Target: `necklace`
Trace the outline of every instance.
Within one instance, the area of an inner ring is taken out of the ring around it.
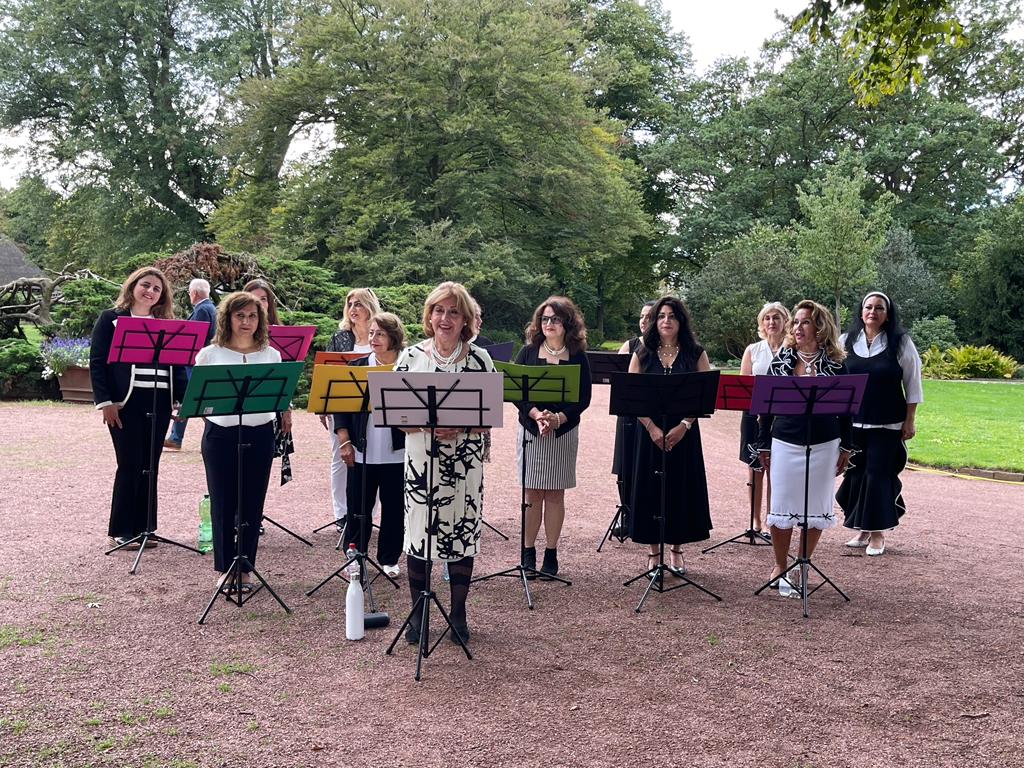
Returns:
[[[431,341],[431,354],[436,364],[440,367],[450,367],[458,360],[462,353],[463,349],[463,345],[460,339],[452,353],[447,356],[441,355],[435,343]]]
[[[796,349],[799,359],[803,362],[805,369],[805,375],[814,375],[816,371],[816,364],[821,354],[821,349],[809,354]]]
[[[567,347],[563,344],[562,348],[554,349],[548,345],[545,340],[542,344],[544,351],[548,353],[550,356],[557,357],[566,352]]]

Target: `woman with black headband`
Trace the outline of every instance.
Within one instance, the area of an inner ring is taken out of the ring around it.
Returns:
[[[859,452],[853,458],[837,494],[837,500],[845,514],[844,526],[859,531],[858,535],[846,543],[847,547],[864,548],[868,556],[879,556],[885,552],[884,532],[895,528],[906,510],[902,495],[902,483],[899,477],[907,462],[906,441],[914,437],[917,404],[923,401],[920,357],[913,342],[900,325],[897,308],[883,292],[872,291],[863,298],[860,312],[840,341],[847,353],[846,363],[850,373],[866,373],[869,377],[861,407],[853,422],[853,441]]]

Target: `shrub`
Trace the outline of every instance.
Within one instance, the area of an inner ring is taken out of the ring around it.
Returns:
[[[64,299],[62,303],[55,306],[52,315],[55,323],[59,324],[59,328],[54,329],[58,335],[69,338],[78,337],[89,337],[99,316],[103,311],[112,307],[117,297],[120,286],[104,281],[88,279],[65,282],[60,289]]]
[[[927,350],[934,346],[943,351],[961,344],[953,319],[945,315],[940,315],[933,318],[924,318],[914,323],[911,329],[911,334],[915,344],[920,350]]]
[[[18,394],[22,390],[29,386],[42,375],[42,365],[40,360],[38,347],[33,343],[25,340],[12,338],[0,340],[0,395],[5,397]]]
[[[423,306],[426,298],[435,286],[423,284],[404,284],[392,287],[373,288],[384,311],[391,312],[399,316],[408,329],[410,325],[419,323],[422,318]]]
[[[991,346],[959,346],[943,351],[933,346],[922,355],[923,373],[927,378],[954,379],[985,378],[1012,378],[1017,370],[1018,364],[1014,358],[999,352]]]
[[[62,376],[69,368],[76,367],[88,368],[89,364],[90,338],[64,338],[56,337],[40,345],[38,355],[44,366],[40,376],[44,379],[49,379],[55,376]]]

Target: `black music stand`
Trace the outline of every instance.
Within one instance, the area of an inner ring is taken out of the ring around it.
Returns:
[[[393,366],[339,366],[321,365],[314,368],[314,381],[311,386],[310,409],[322,416],[332,416],[336,413],[367,413],[370,409],[369,386],[367,376],[369,372],[390,372]],[[360,498],[363,508],[358,515],[360,522],[360,532],[356,555],[352,558],[346,554],[344,564],[304,594],[311,596],[334,578],[349,581],[343,576],[351,562],[358,561],[361,582],[366,586],[370,608],[370,613],[364,618],[364,623],[376,628],[387,624],[389,619],[386,613],[377,611],[371,585],[381,575],[398,590],[399,583],[386,573],[377,561],[367,554],[372,524],[372,505],[366,510],[366,436],[360,445],[354,445],[362,454],[362,465]],[[371,582],[366,577],[366,566],[368,562],[378,573]],[[344,536],[344,527],[336,549],[340,549]]]
[[[611,376],[610,412],[615,415],[656,418],[663,433],[660,479],[659,532],[659,559],[657,565],[626,581],[622,586],[627,586],[641,579],[650,579],[635,610],[639,614],[651,590],[663,593],[690,585],[721,602],[721,597],[695,582],[679,571],[671,571],[681,582],[666,588],[664,578],[667,568],[664,561],[667,494],[667,453],[665,449],[665,438],[668,416],[705,418],[714,413],[720,370],[670,375],[647,373],[640,374],[618,373]]]
[[[495,364],[503,373],[504,378],[503,397],[506,402],[545,402],[564,403],[578,402],[580,365],[509,365],[503,366]],[[526,501],[526,446],[533,441],[525,427],[522,431],[521,507],[520,557],[518,565],[498,572],[475,578],[472,582],[489,580],[498,577],[512,577],[521,580],[529,610],[534,607],[528,581],[541,577],[545,580],[559,582],[571,587],[572,582],[556,575],[547,574],[524,564],[526,512],[531,506]]]
[[[386,652],[389,656],[419,609],[420,613],[420,628],[415,679],[421,680],[422,660],[431,655],[449,631],[468,659],[473,659],[464,639],[453,627],[450,617],[441,604],[432,588],[432,540],[439,527],[439,510],[434,503],[434,464],[439,452],[436,428],[484,429],[502,425],[501,397],[501,377],[488,372],[437,373],[415,372],[374,373],[370,378],[371,398],[375,412],[380,414],[382,427],[427,428],[431,431],[427,467],[427,498],[428,522],[425,539],[426,584]],[[431,646],[429,636],[429,619],[431,603],[436,606],[445,622],[445,629]]]
[[[743,375],[723,375],[720,380],[717,402],[717,410],[726,410],[749,411],[754,384],[755,377]],[[770,538],[754,528],[755,504],[754,481],[746,482],[749,489],[749,518],[748,529],[730,538],[702,550],[702,555],[727,544],[738,542],[754,546],[770,545]],[[751,471],[762,472],[765,470],[751,467]]]
[[[244,450],[250,446],[242,441],[242,416],[248,413],[276,413],[287,407],[290,402],[303,367],[301,362],[198,366],[194,368],[181,410],[185,417],[230,415],[237,416],[239,429],[237,435],[237,494],[235,516],[235,542],[236,554],[198,621],[203,625],[219,594],[240,607],[254,597],[265,587],[287,613],[292,612],[241,550],[242,529],[249,524],[242,521]],[[247,565],[259,582],[259,586],[247,594],[238,589],[233,592],[228,588],[233,582],[241,584],[242,565]]]
[[[608,352],[588,351],[586,353],[590,367],[593,384],[611,384],[611,374],[620,373],[627,373],[632,355]],[[600,541],[596,551],[600,553],[604,544],[612,538],[617,539],[621,545],[629,536],[625,533],[628,528],[629,503],[624,490],[624,484],[620,476],[617,480],[619,496],[619,503],[613,516],[607,528]],[[635,418],[622,416],[618,418],[631,421],[635,424]]]
[[[107,362],[128,364],[188,366],[193,363],[196,355],[205,343],[208,323],[203,321],[187,321],[146,318],[119,317]],[[129,573],[135,574],[149,540],[172,545],[202,554],[198,549],[162,536],[156,533],[156,465],[157,455],[156,414],[158,388],[153,386],[151,410],[147,415],[151,427],[148,469],[144,471],[147,476],[147,505],[146,530],[106,551],[107,555],[138,543],[138,552]],[[169,384],[173,387],[173,372],[169,371]]]
[[[810,433],[812,416],[852,417],[859,410],[868,378],[867,374],[804,377],[790,376],[756,376],[750,412],[760,416],[802,416],[806,418],[804,504],[803,515],[797,526],[802,528],[800,554],[776,579],[771,579],[756,590],[755,595],[777,583],[778,579],[785,579],[791,586],[795,586],[785,575],[799,567],[801,576],[800,590],[804,619],[809,617],[808,606],[809,596],[828,583],[848,603],[850,598],[819,568],[811,560],[807,552],[810,460],[811,452]],[[824,580],[812,590],[808,590],[808,576],[811,568]]]

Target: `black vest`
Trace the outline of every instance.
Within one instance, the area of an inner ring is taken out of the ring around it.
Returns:
[[[869,374],[869,379],[860,409],[853,421],[857,423],[877,425],[902,422],[906,419],[907,405],[903,385],[903,372],[897,358],[897,350],[890,347],[880,354],[867,358],[859,356],[853,350],[851,345],[845,362],[850,374]]]

